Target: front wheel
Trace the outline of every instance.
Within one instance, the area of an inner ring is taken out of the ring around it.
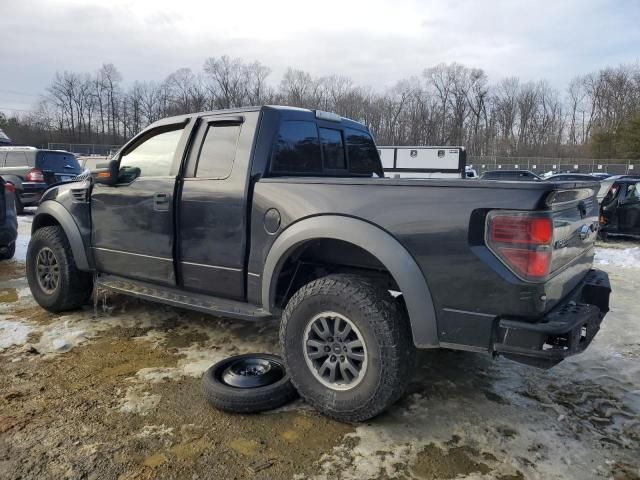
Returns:
[[[76,309],[87,302],[93,290],[93,279],[91,274],[77,270],[69,242],[61,226],[48,226],[39,229],[33,234],[28,246],[26,262],[27,277],[30,289],[37,303],[48,311],[55,312]]]
[[[324,414],[341,421],[352,422],[363,421],[378,415],[401,397],[409,383],[413,368],[415,352],[407,316],[399,301],[393,298],[385,288],[367,277],[345,274],[335,274],[310,282],[293,295],[284,312],[280,330],[280,341],[284,359],[293,383],[301,396]]]

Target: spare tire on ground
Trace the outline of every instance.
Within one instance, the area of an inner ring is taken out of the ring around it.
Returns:
[[[281,358],[275,355],[260,353],[252,353],[230,357],[215,364],[207,370],[202,378],[202,388],[204,396],[211,405],[221,410],[237,413],[254,413],[274,409],[287,403],[298,395],[291,382]]]

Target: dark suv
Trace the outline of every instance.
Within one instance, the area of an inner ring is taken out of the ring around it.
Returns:
[[[15,252],[15,244],[17,237],[17,222],[14,199],[15,189],[13,184],[0,178],[0,260],[6,260],[12,258]]]
[[[541,181],[541,178],[533,172],[526,170],[495,170],[493,171],[488,171],[483,174],[481,178],[485,180],[492,180],[515,181]]]
[[[4,180],[12,183],[16,189],[15,201],[17,214],[23,213],[24,206],[37,205],[44,191],[52,184],[71,180],[82,171],[77,159],[72,153],[59,150],[48,150],[31,147],[0,147],[0,175]]]

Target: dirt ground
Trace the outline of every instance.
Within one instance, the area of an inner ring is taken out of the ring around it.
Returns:
[[[610,273],[613,288],[612,309],[588,351],[546,372],[477,354],[447,351],[423,351],[409,394],[387,413],[365,424],[344,425],[325,418],[299,400],[274,412],[256,415],[229,415],[208,407],[199,391],[199,377],[210,364],[230,354],[257,351],[277,352],[277,323],[258,325],[202,315],[116,296],[100,299],[97,317],[92,307],[65,315],[50,315],[35,304],[27,286],[21,252],[17,260],[0,263],[0,479],[140,479],[163,478],[190,479],[408,479],[487,478],[510,479],[589,478],[640,479],[640,320],[637,315],[640,286],[640,262],[626,261],[640,255],[639,243],[619,240],[598,248],[597,262]],[[20,218],[22,244],[28,239],[29,217]]]

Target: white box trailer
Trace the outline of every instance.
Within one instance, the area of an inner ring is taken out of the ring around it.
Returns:
[[[377,146],[386,176],[392,178],[465,178],[466,152],[464,147],[448,146]]]

